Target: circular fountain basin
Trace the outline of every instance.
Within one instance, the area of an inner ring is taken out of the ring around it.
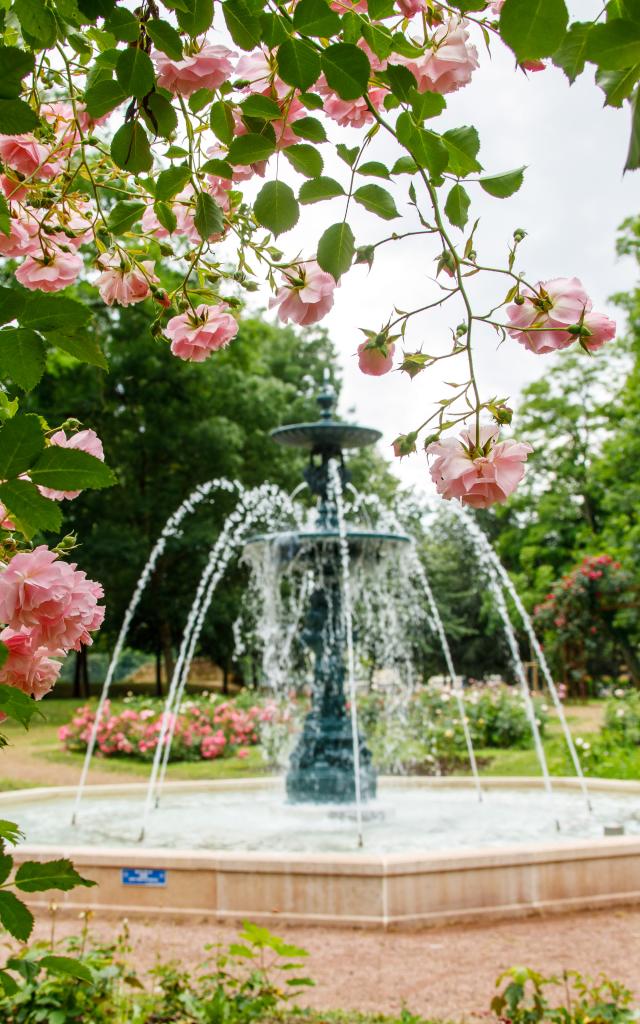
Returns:
[[[27,842],[17,850],[19,860],[69,855],[82,873],[100,882],[98,887],[63,894],[70,908],[237,918],[396,927],[640,901],[640,783],[591,780],[591,814],[574,779],[554,780],[554,794],[549,798],[536,779],[483,779],[484,798],[480,803],[469,779],[381,779],[378,798],[364,807],[364,849],[358,850],[354,808],[342,806],[288,805],[279,779],[167,784],[160,807],[151,815],[143,845],[138,842],[144,785],[89,786],[76,827],[70,825],[74,791],[68,787],[0,794],[0,816],[19,821]]]

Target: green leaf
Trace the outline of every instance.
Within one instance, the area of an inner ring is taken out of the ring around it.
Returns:
[[[320,58],[314,49],[307,43],[297,39],[288,39],[278,48],[277,53],[278,72],[283,81],[304,91],[316,82],[322,70]]]
[[[350,148],[340,142],[336,146],[337,155],[352,168],[360,152],[360,148],[357,146]]]
[[[121,52],[116,67],[117,80],[127,95],[142,99],[154,88],[155,78],[154,66],[149,56],[142,50],[137,47],[128,47]]]
[[[246,165],[267,159],[275,150],[275,142],[265,136],[255,133],[250,133],[234,138],[229,147],[228,158],[231,163]]]
[[[41,124],[32,108],[23,99],[0,99],[0,135],[22,134],[30,132]]]
[[[450,130],[441,135],[449,154],[447,169],[455,175],[464,176],[470,173],[482,171],[482,166],[476,158],[480,147],[480,142],[477,130],[473,127],[466,126]]]
[[[29,475],[34,483],[59,490],[81,490],[87,488],[100,489],[114,485],[117,481],[111,469],[99,459],[81,450],[50,445],[42,453],[30,470]],[[0,432],[0,445],[2,438],[2,432],[6,429],[6,425]]]
[[[127,95],[117,81],[110,78],[105,80],[99,80],[87,90],[84,96],[84,100],[87,111],[92,118],[99,118],[116,108],[127,99]]]
[[[25,391],[30,391],[40,380],[45,370],[45,346],[44,341],[38,333],[29,329],[11,327],[0,330],[0,375],[4,378],[8,377]]]
[[[32,72],[34,68],[34,55],[17,47],[11,46],[0,46],[0,66],[1,70],[0,83],[0,99],[7,99],[17,98],[23,90],[22,79]]]
[[[394,164],[391,172],[393,175],[404,174],[409,174],[413,175],[417,171],[417,166],[412,157],[404,155],[398,158]]]
[[[111,155],[114,161],[120,168],[130,171],[134,174],[150,170],[153,164],[153,160],[147,135],[143,128],[137,123],[125,123],[116,132],[111,143]]]
[[[262,43],[270,50],[273,50],[288,38],[289,32],[287,23],[282,16],[267,12],[263,12],[260,16],[260,23]]]
[[[26,297],[24,308],[18,315],[21,326],[28,327],[46,333],[53,331],[75,329],[83,327],[88,323],[92,316],[91,310],[84,304],[68,297],[50,294],[36,293]]]
[[[498,175],[491,176],[480,178],[479,182],[484,191],[497,198],[505,198],[510,196],[519,190],[523,182],[524,172],[526,168],[524,166],[515,170]]]
[[[134,201],[130,200],[123,200],[116,203],[110,211],[107,220],[108,228],[115,234],[119,235],[123,234],[131,228],[142,216],[147,205],[145,202]]]
[[[623,105],[623,101],[631,95],[636,84],[640,78],[640,63],[620,71],[612,71],[596,70],[596,82],[605,94],[605,105],[618,108]]]
[[[571,85],[584,70],[586,58],[587,43],[592,24],[576,22],[571,25],[560,47],[553,55],[553,63],[562,69],[569,80]]]
[[[27,471],[37,459],[40,453],[44,450],[45,442],[39,417],[35,414],[17,415],[8,421],[0,430],[0,479],[10,480]]]
[[[439,115],[446,107],[446,102],[443,96],[438,93],[430,92],[419,93],[416,89],[410,89],[409,96],[413,113],[416,120],[421,122],[425,120]]]
[[[181,7],[176,9],[176,16],[180,28],[194,38],[206,32],[209,28],[213,20],[213,0],[188,0],[185,11]]]
[[[387,191],[377,184],[372,183],[360,187],[353,192],[353,197],[359,204],[363,206],[369,211],[386,220],[394,219],[399,216],[393,197]]]
[[[322,235],[318,244],[317,255],[318,262],[321,268],[331,274],[337,282],[343,274],[347,272],[352,264],[355,252],[355,242],[352,230],[347,222],[339,222],[328,228]]]
[[[321,122],[315,118],[309,117],[304,117],[291,122],[290,126],[296,135],[314,142],[320,143],[326,141],[327,137],[325,129]]]
[[[0,924],[18,941],[27,942],[33,928],[34,920],[33,916],[24,903],[12,893],[7,891],[0,891]]]
[[[141,113],[146,125],[154,135],[169,139],[175,131],[178,122],[176,113],[171,102],[158,92],[154,92],[145,98]]]
[[[384,26],[367,23],[362,24],[362,33],[364,38],[374,53],[382,60],[386,60],[393,50],[393,38],[390,31]]]
[[[62,333],[56,333],[55,339],[51,339],[57,347],[70,354],[80,361],[95,366],[104,370],[108,370],[108,362],[95,336],[86,332],[68,336]]]
[[[4,194],[0,194],[0,233],[8,237],[10,235],[11,225],[10,213],[8,204]]]
[[[309,204],[333,198],[338,196],[345,195],[343,187],[331,177],[320,177],[318,178],[309,180],[303,183],[299,191],[299,202],[302,204]]]
[[[390,179],[390,174],[385,164],[377,161],[370,161],[359,165],[357,169],[357,173],[367,176],[381,177],[382,178],[388,180]]]
[[[225,0],[222,7],[224,17],[227,28],[235,44],[241,48],[248,51],[252,50],[260,44],[262,33],[261,23],[257,15],[252,11],[244,0]]]
[[[18,291],[14,288],[0,287],[0,324],[4,324],[12,320],[20,317],[24,309],[26,300],[26,295]]]
[[[324,166],[324,162],[321,155],[314,146],[307,144],[295,144],[287,147],[283,151],[284,155],[298,172],[310,178],[315,178],[321,175]]]
[[[586,52],[587,59],[606,70],[622,70],[640,62],[640,23],[625,19],[615,19],[606,23],[592,26],[588,36]]]
[[[160,224],[171,234],[177,229],[177,217],[170,205],[163,201],[156,201],[154,204],[154,212]]]
[[[632,103],[632,122],[630,139],[628,152],[624,170],[633,170],[640,167],[640,88],[636,88]]]
[[[323,109],[323,100],[319,95],[312,93],[300,93],[298,98],[307,109],[314,109],[316,110]]]
[[[7,854],[3,854],[0,846],[0,884],[5,882],[9,876],[13,867],[13,857]]]
[[[201,238],[205,241],[224,232],[224,215],[222,209],[209,193],[201,191],[197,194],[194,220],[194,224]]]
[[[389,17],[397,13],[393,0],[368,0],[367,9],[369,16],[373,22]]]
[[[343,43],[335,43],[326,48],[322,53],[321,65],[329,86],[343,99],[349,100],[359,98],[366,93],[371,72],[369,60],[361,49],[353,44]]]
[[[564,0],[506,0],[501,13],[499,27],[502,38],[513,50],[519,62],[533,60],[552,55],[563,42],[568,22],[568,12]]]
[[[0,988],[4,993],[8,997],[15,995],[19,991],[19,987],[17,983],[9,973],[5,969],[0,969]]]
[[[50,954],[41,957],[38,963],[40,967],[53,974],[71,977],[91,983],[93,980],[93,974],[90,968],[85,964],[74,958],[63,956]]]
[[[105,30],[114,35],[117,40],[125,42],[133,42],[137,41],[140,33],[140,23],[137,17],[128,10],[121,8],[115,8],[110,14],[104,25]]]
[[[172,198],[183,189],[190,180],[191,174],[189,167],[185,165],[176,165],[160,173],[157,179],[155,190],[155,198],[161,200],[168,200]]]
[[[410,102],[417,85],[416,79],[409,69],[402,65],[397,65],[389,64],[386,69],[380,76],[389,86],[394,96],[403,102]]]
[[[412,153],[416,161],[422,166],[427,168],[432,176],[437,178],[442,174],[449,164],[448,148],[445,144],[442,137],[432,131],[424,129],[419,129],[414,132]]]
[[[273,234],[277,236],[293,228],[299,219],[299,208],[292,189],[286,184],[280,181],[273,181],[265,184],[261,189],[254,203],[254,214],[259,223],[270,230]]]
[[[301,0],[295,7],[293,21],[294,27],[300,34],[313,37],[330,38],[338,33],[341,27],[340,17],[336,14],[324,0]]]
[[[28,861],[23,863],[18,869],[15,876],[15,885],[22,892],[37,892],[53,890],[68,891],[79,886],[92,887],[97,884],[93,881],[85,879],[77,872],[70,860],[63,858],[45,862]]]
[[[223,101],[219,101],[211,105],[210,116],[210,125],[212,130],[216,136],[223,144],[228,146],[234,138],[235,124],[233,116],[232,107],[228,102]]]
[[[11,517],[24,535],[29,539],[37,532],[59,532],[62,521],[62,513],[58,504],[54,501],[44,497],[33,483],[19,479],[0,484],[0,499],[7,509]]]
[[[160,19],[151,19],[146,24],[146,29],[156,48],[174,60],[178,61],[182,59],[183,54],[182,45],[182,40],[179,34],[168,21]]]
[[[282,111],[279,105],[273,99],[259,94],[255,94],[247,98],[241,105],[242,114],[246,117],[270,121],[282,119]]]
[[[450,223],[458,228],[463,229],[468,219],[468,212],[470,204],[470,199],[466,191],[462,185],[456,183],[450,191],[445,204],[445,212]]]
[[[16,823],[4,819],[0,819],[0,840],[15,845],[24,837],[19,827]]]
[[[14,0],[12,9],[19,21],[23,32],[29,36],[42,48],[52,47],[56,40],[56,22],[52,11],[40,0]]]
[[[15,687],[0,683],[0,710],[4,715],[17,721],[28,729],[31,719],[35,716],[44,717],[37,703],[29,696]]]
[[[213,158],[206,161],[200,168],[203,173],[227,180],[231,179],[233,174],[233,170],[230,164],[224,160]]]

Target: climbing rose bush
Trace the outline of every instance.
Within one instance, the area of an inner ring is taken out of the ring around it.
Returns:
[[[524,475],[527,456],[534,449],[528,444],[511,440],[499,441],[499,430],[495,426],[480,426],[480,432],[472,437],[471,431],[463,431],[459,439],[448,438],[440,442],[432,442],[427,449],[427,454],[435,456],[430,472],[439,494],[448,500],[456,498],[473,508],[486,508],[497,503],[503,503],[514,490]]]

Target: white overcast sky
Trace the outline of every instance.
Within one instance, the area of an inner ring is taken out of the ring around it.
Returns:
[[[481,262],[505,265],[506,249],[516,226],[528,231],[517,265],[533,282],[560,276],[579,276],[593,300],[595,308],[620,318],[608,300],[610,295],[635,284],[632,261],[615,258],[615,237],[622,219],[640,211],[640,171],[622,176],[630,126],[629,108],[607,109],[589,71],[570,87],[563,73],[554,67],[530,76],[514,72],[513,58],[504,46],[494,44],[490,56],[477,38],[481,65],[469,87],[447,97],[446,128],[472,123],[478,128],[481,140],[480,158],[486,172],[497,173],[528,164],[523,188],[507,201],[487,197],[477,186],[472,191],[472,217],[482,218],[476,245]],[[362,336],[359,327],[376,328],[386,320],[395,304],[404,309],[416,308],[438,294],[431,280],[438,251],[433,242],[422,238],[381,247],[371,272],[360,266],[352,269],[337,292],[334,308],[324,321],[338,348],[344,376],[340,413],[383,430],[383,450],[398,433],[409,431],[427,417],[430,403],[444,394],[439,367],[412,380],[397,372],[378,379],[360,374],[354,354]],[[510,340],[497,351],[495,334],[480,336],[483,394],[510,395],[515,401],[521,388],[548,368],[550,357],[532,355]],[[309,241],[342,216],[342,199],[307,207],[298,227],[282,237],[279,243],[289,257],[300,251],[309,257]],[[443,352],[448,340],[448,330],[463,318],[457,312],[429,314],[415,323],[408,335],[407,347]],[[423,453],[393,464],[402,482],[432,491]],[[352,221],[359,245],[387,235],[382,221],[358,209]],[[503,281],[481,275],[473,281],[479,308],[487,308],[506,292]],[[391,163],[397,154],[378,136],[369,156]],[[588,17],[595,5],[588,0],[573,3],[573,16]],[[346,181],[344,164],[327,161],[324,171]],[[445,380],[463,379],[450,360],[440,365]],[[398,206],[406,208],[406,177],[401,191],[396,192]],[[401,231],[399,219],[389,226]],[[302,181],[291,172],[291,183]]]

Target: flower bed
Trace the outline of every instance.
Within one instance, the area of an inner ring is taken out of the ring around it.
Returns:
[[[167,740],[172,725],[174,729],[170,755],[172,761],[211,760],[228,756],[247,757],[249,747],[259,744],[263,727],[276,719],[279,711],[275,702],[265,701],[248,704],[237,700],[223,700],[206,696],[184,702],[177,716],[169,715],[165,728]],[[96,752],[105,757],[128,757],[144,761],[153,760],[162,727],[163,711],[160,702],[134,699],[122,710],[115,712],[107,700],[97,735]],[[95,709],[86,705],[78,708],[70,723],[61,726],[57,735],[66,750],[82,752],[86,750],[95,720]]]

